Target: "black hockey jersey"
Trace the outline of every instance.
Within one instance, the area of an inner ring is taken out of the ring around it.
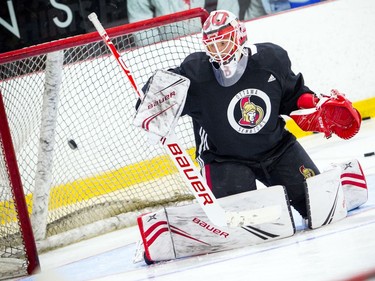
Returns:
[[[182,115],[186,114],[192,117],[196,142],[196,156],[206,163],[216,160],[222,161],[226,159],[244,161],[263,161],[274,156],[293,137],[285,128],[285,123],[280,115],[288,115],[292,111],[297,109],[296,101],[302,93],[311,92],[305,85],[301,74],[295,75],[291,69],[291,63],[286,51],[277,45],[269,43],[262,43],[252,46],[253,53],[249,53],[247,66],[244,73],[237,83],[228,87],[223,87],[217,82],[208,56],[203,52],[194,53],[188,56],[179,67],[171,70],[190,79],[191,83],[189,88],[186,103]]]

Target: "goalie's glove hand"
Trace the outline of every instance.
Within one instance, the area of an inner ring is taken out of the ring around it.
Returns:
[[[317,105],[317,109],[321,111],[321,115],[322,121],[326,130],[337,135],[339,137],[343,139],[349,139],[355,136],[358,132],[360,128],[361,122],[361,116],[359,112],[353,107],[351,102],[345,97],[345,95],[334,89],[335,90],[331,90],[331,96],[326,96],[322,95]]]
[[[349,100],[345,98],[345,95],[335,90],[331,90],[330,95],[321,95],[317,97],[311,94],[303,94],[298,101],[298,106],[305,109],[293,111],[290,116],[302,130],[307,131],[323,132],[328,139],[333,133],[344,139],[349,139],[356,135],[359,130],[361,123],[361,117],[358,111],[354,108]]]

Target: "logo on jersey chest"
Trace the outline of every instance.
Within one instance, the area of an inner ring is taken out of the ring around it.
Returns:
[[[227,117],[229,122],[233,129],[242,134],[254,134],[260,131],[265,125],[269,119],[271,110],[269,97],[262,91],[257,89],[247,89],[240,92],[234,96],[229,104],[227,111]]]

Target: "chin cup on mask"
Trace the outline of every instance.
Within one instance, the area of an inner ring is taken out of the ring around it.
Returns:
[[[248,50],[244,48],[244,54],[239,61],[233,58],[230,62],[224,64],[220,64],[212,61],[212,65],[215,76],[219,84],[224,87],[228,87],[234,85],[242,76],[246,68],[248,60],[247,58],[248,54]]]

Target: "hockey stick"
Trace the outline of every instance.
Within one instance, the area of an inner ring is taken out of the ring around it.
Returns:
[[[257,224],[268,222],[276,220],[280,217],[281,213],[279,206],[271,206],[253,210],[249,210],[238,212],[227,212],[223,209],[203,178],[195,166],[191,158],[182,147],[179,143],[177,137],[173,135],[170,135],[161,139],[161,142],[182,176],[191,191],[209,219],[217,226],[237,226]],[[96,13],[91,13],[88,17],[95,27],[101,37],[123,70],[137,94],[139,98],[143,98],[143,94],[139,89],[129,69],[126,65],[123,58],[117,50],[104,28],[98,19]]]

